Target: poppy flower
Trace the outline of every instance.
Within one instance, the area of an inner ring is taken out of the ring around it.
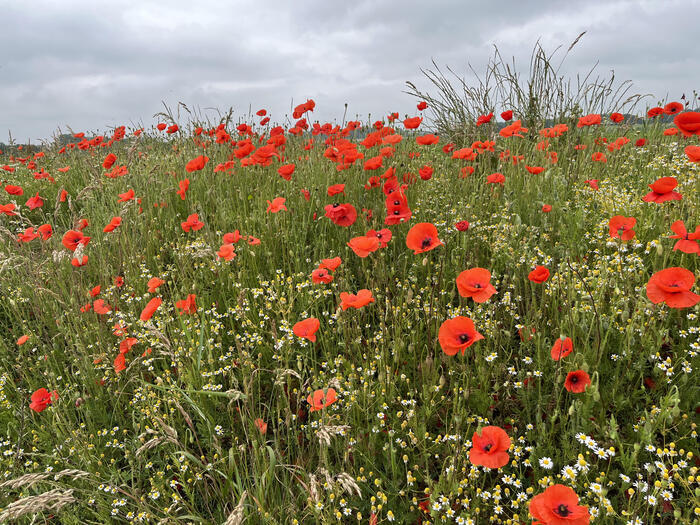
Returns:
[[[426,165],[419,169],[419,175],[422,180],[429,180],[432,176],[434,172],[433,168],[428,165]]]
[[[79,258],[74,257],[71,261],[72,266],[77,267],[81,267],[86,265],[88,261],[88,257],[87,255],[83,255],[80,260]]]
[[[654,273],[647,284],[646,292],[647,296],[652,303],[657,304],[664,302],[671,308],[684,308],[691,307],[700,302],[700,296],[690,291],[693,286],[695,281],[694,273],[684,268],[676,267],[671,267]]]
[[[689,145],[685,147],[684,151],[686,154],[690,162],[700,163],[700,146]]]
[[[106,233],[110,233],[120,226],[122,219],[121,217],[113,217],[109,224],[108,225],[104,227],[103,232]]]
[[[475,432],[472,438],[472,447],[469,454],[469,459],[472,464],[488,468],[500,468],[506,465],[509,461],[509,456],[508,451],[511,445],[511,441],[507,433],[501,428],[497,426],[486,426],[481,429],[481,433]]]
[[[433,134],[427,134],[416,137],[416,143],[419,145],[433,145],[439,142],[440,137]]]
[[[532,174],[537,175],[543,172],[544,171],[544,167],[536,166],[531,166],[525,165],[527,171]]]
[[[315,391],[307,397],[307,402],[311,405],[310,412],[321,410],[326,407],[337,401],[337,394],[334,388],[330,388],[327,390],[320,389]]]
[[[166,129],[167,125],[164,123],[160,123],[156,126],[159,131],[162,131]]]
[[[235,252],[235,247],[231,244],[226,243],[226,244],[221,245],[220,249],[217,252],[218,257],[227,261],[231,261],[237,255]]]
[[[326,212],[325,216],[329,218],[335,224],[343,227],[347,227],[351,225],[355,222],[357,216],[357,212],[353,205],[348,203],[342,204],[336,204],[327,204],[324,208]]]
[[[657,116],[661,115],[665,112],[664,111],[662,107],[653,107],[647,111],[647,117],[649,118],[653,118]]]
[[[306,189],[300,189],[301,192],[306,201],[309,201],[310,199],[310,192]]]
[[[505,111],[500,114],[501,118],[505,121],[508,121],[512,120],[513,116],[513,112],[512,110],[509,110]]]
[[[347,244],[353,251],[357,255],[362,258],[366,258],[371,253],[379,249],[380,245],[379,239],[377,237],[359,236],[351,239]]]
[[[411,117],[413,118],[408,118],[403,121],[403,123],[406,129],[417,129],[420,125],[422,121],[422,117]]]
[[[569,392],[576,393],[583,393],[591,382],[589,375],[585,371],[581,370],[577,370],[568,373],[566,377],[564,386]]]
[[[175,192],[181,197],[181,200],[185,200],[186,193],[188,189],[190,184],[190,180],[186,178],[186,179],[182,180],[178,182],[179,189]]]
[[[149,293],[154,293],[157,289],[158,288],[166,282],[156,277],[154,277],[149,280],[147,284]]]
[[[186,172],[192,172],[202,170],[210,159],[205,156],[201,155],[189,161],[186,165]]]
[[[457,230],[461,232],[466,231],[469,229],[470,225],[471,224],[467,221],[459,221],[454,225]]]
[[[475,302],[480,303],[488,301],[491,296],[498,292],[490,283],[491,275],[487,269],[481,268],[473,268],[462,272],[456,277],[456,282],[459,294],[463,297],[472,298]]]
[[[150,320],[153,315],[162,303],[162,298],[156,297],[150,300],[142,311],[140,315],[141,321],[146,321]]]
[[[437,228],[431,223],[418,223],[411,228],[408,233],[406,239],[406,244],[408,248],[414,250],[414,254],[417,254],[429,251],[443,244],[438,238]]]
[[[224,234],[223,238],[223,242],[226,244],[235,244],[239,242],[242,238],[242,237],[239,230],[238,229],[233,232],[231,232]]]
[[[376,237],[380,243],[379,248],[384,248],[388,246],[388,242],[392,239],[392,233],[389,229],[385,228],[378,231],[374,230],[369,230],[366,234],[367,237]]]
[[[340,305],[343,311],[347,310],[349,308],[359,309],[368,304],[375,302],[371,291],[367,289],[360,289],[357,294],[352,294],[348,292],[341,292],[340,297],[341,301]]]
[[[569,355],[573,350],[573,343],[570,337],[559,337],[555,342],[551,350],[551,356],[554,361],[558,361],[563,358]]]
[[[624,120],[624,116],[620,113],[615,112],[610,115],[610,120],[615,123],[618,123],[623,121]]]
[[[335,184],[330,186],[329,186],[327,190],[327,195],[331,197],[337,194],[344,193],[345,185],[346,184]]]
[[[36,195],[30,198],[26,201],[26,206],[31,210],[42,207],[44,203],[43,199],[40,197],[38,192],[37,191]]]
[[[5,191],[10,195],[16,196],[20,196],[23,195],[23,190],[21,186],[11,185],[9,185],[9,184],[5,186]]]
[[[39,233],[35,232],[33,227],[29,227],[22,233],[18,234],[17,238],[18,242],[26,242],[24,243],[30,242],[35,239],[39,237]]]
[[[483,115],[481,115],[477,118],[476,125],[477,127],[490,122],[493,117],[493,112],[491,112],[491,113]]]
[[[93,309],[96,314],[101,315],[105,315],[111,311],[112,307],[104,302],[102,299],[98,299],[93,302]]]
[[[30,408],[36,412],[39,413],[46,409],[47,406],[52,404],[52,399],[58,399],[58,395],[56,390],[50,392],[45,388],[40,388],[31,395],[31,399]]]
[[[439,329],[438,336],[439,342],[444,353],[450,356],[454,356],[458,351],[464,356],[465,349],[479,340],[484,339],[483,335],[476,331],[473,321],[467,317],[459,316],[443,322]]]
[[[529,511],[532,516],[540,525],[587,525],[591,522],[588,507],[578,505],[579,499],[574,490],[564,485],[556,484],[547,488],[544,492],[533,497],[529,505]]]
[[[103,168],[105,169],[109,169],[113,166],[117,159],[116,155],[113,153],[109,153],[105,158],[103,162]]]
[[[70,230],[65,233],[62,239],[62,243],[66,249],[71,251],[75,251],[79,244],[80,245],[86,246],[91,238],[83,235],[82,231]]]
[[[127,202],[135,198],[135,193],[133,189],[129,189],[127,192],[119,194],[117,195],[121,198],[116,202],[120,203]]]
[[[276,197],[271,201],[267,200],[268,208],[265,210],[269,213],[277,213],[283,210],[288,211],[285,205],[286,198],[280,197]]]
[[[327,284],[333,281],[334,277],[328,273],[327,269],[319,267],[312,272],[311,277],[313,283],[318,284]]]
[[[37,233],[39,233],[44,241],[45,241],[51,238],[53,234],[53,232],[52,228],[50,224],[43,224],[37,228]]]
[[[685,136],[700,135],[700,112],[688,111],[677,115],[674,119],[674,123],[683,134]]]
[[[505,177],[503,174],[499,173],[493,173],[487,177],[487,184],[499,184],[503,185],[505,181]]]
[[[187,298],[182,300],[177,301],[175,305],[180,310],[180,315],[185,314],[192,314],[196,313],[197,309],[196,302],[196,294],[188,294]]]
[[[645,138],[641,138],[636,141],[635,142],[635,146],[638,147],[642,147],[646,145],[647,141]]]
[[[311,317],[298,322],[293,326],[293,333],[297,336],[301,338],[306,339],[312,342],[316,342],[316,333],[320,326],[320,322],[318,318]]]
[[[594,191],[598,191],[599,189],[598,183],[598,179],[588,179],[590,180],[585,180],[584,183],[589,184],[590,188],[594,190]]]
[[[254,246],[259,245],[261,244],[261,240],[251,235],[248,235],[246,238],[247,241],[250,246]]]
[[[633,217],[625,217],[620,215],[616,215],[609,220],[609,235],[613,238],[619,238],[624,241],[628,241],[635,237],[635,232],[633,229],[636,223],[636,219]]]
[[[188,216],[187,220],[181,223],[181,228],[186,232],[190,232],[190,230],[197,231],[203,228],[204,223],[199,220],[199,216],[195,213]]]
[[[678,102],[673,102],[666,104],[663,109],[664,109],[664,113],[667,115],[674,115],[680,113],[684,108],[683,104],[682,104]]]
[[[600,114],[590,114],[579,118],[577,125],[578,128],[601,124],[602,119]]]
[[[673,190],[678,184],[677,180],[673,177],[662,177],[649,186],[651,190],[643,199],[643,201],[648,202],[662,203],[671,200],[681,200],[683,195]]]
[[[29,340],[29,336],[25,334],[19,337],[16,342],[17,345],[20,346],[24,344]]]
[[[417,104],[417,108],[420,112],[421,111],[425,110],[428,106],[427,102],[426,101],[422,101]]]
[[[339,257],[333,257],[335,258],[323,259],[318,268],[324,268],[329,270],[332,272],[336,270],[342,263],[342,259]]]
[[[295,170],[295,164],[286,164],[281,166],[277,169],[277,173],[283,178],[288,181],[290,181],[291,177]]]
[[[528,279],[533,282],[538,283],[543,283],[548,279],[550,275],[550,271],[544,266],[539,265],[528,274]]]
[[[682,220],[678,220],[671,225],[671,229],[676,234],[669,237],[673,239],[679,239],[674,245],[673,250],[679,250],[685,253],[691,254],[692,253],[700,253],[700,247],[696,240],[700,238],[700,226],[696,227],[695,232],[691,233],[687,232],[684,222]]]
[[[541,209],[542,212],[547,213],[551,212],[552,208],[552,206],[548,204],[544,204]]]

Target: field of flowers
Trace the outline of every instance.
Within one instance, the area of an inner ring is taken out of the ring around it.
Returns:
[[[454,145],[425,127],[422,102],[413,116],[390,115],[375,123],[311,124],[315,103],[298,105],[288,126],[274,126],[263,109],[239,123],[161,122],[148,129],[117,128],[101,137],[75,133],[73,142],[37,148],[10,146],[0,158],[0,523],[191,523],[195,524],[434,523],[479,524],[691,523],[700,516],[697,434],[700,295],[695,294],[700,252],[700,114],[675,103],[650,110],[643,124],[628,125],[623,114],[588,115],[543,129],[529,129],[510,111],[483,115],[475,124],[481,141]]]

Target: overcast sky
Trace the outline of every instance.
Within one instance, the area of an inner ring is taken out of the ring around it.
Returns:
[[[341,120],[346,102],[349,118],[375,119],[394,111],[414,115],[416,100],[403,93],[407,79],[427,88],[419,68],[432,68],[431,59],[468,76],[467,61],[481,72],[496,43],[504,57],[514,57],[526,69],[529,53],[538,37],[547,51],[570,44],[581,31],[588,31],[566,60],[568,71],[585,73],[599,60],[598,72],[605,75],[612,69],[620,80],[632,79],[636,91],[656,95],[647,104],[654,105],[658,99],[676,100],[700,87],[699,0],[629,1],[512,1],[383,1],[379,0],[317,1],[146,1],[0,0],[0,142],[7,142],[8,129],[19,142],[49,138],[56,130],[97,131],[123,124],[153,125],[153,114],[163,109],[162,101],[174,108],[179,100],[210,115],[208,108],[233,109],[235,118],[266,107],[274,120],[283,122],[292,105],[313,97],[317,104],[311,120]]]

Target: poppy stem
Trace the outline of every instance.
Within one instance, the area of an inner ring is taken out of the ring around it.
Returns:
[[[583,278],[579,272],[573,268],[569,259],[567,259],[567,264],[570,270],[577,275],[583,286],[590,298],[596,321],[596,356],[599,363],[600,358],[601,344],[602,340],[600,326],[600,316],[599,316],[594,297],[588,285]]]

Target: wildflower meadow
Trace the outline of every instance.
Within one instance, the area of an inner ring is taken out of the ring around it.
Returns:
[[[700,115],[688,101],[664,103],[637,116],[617,112],[582,114],[537,124],[513,107],[486,108],[470,125],[471,140],[430,124],[433,100],[417,100],[413,114],[326,123],[314,121],[315,100],[296,105],[288,123],[273,122],[265,109],[212,122],[194,114],[165,112],[145,128],[118,126],[101,135],[78,132],[42,146],[10,144],[0,154],[0,523],[367,524],[662,524],[698,522],[700,511],[697,439],[700,289]]]

